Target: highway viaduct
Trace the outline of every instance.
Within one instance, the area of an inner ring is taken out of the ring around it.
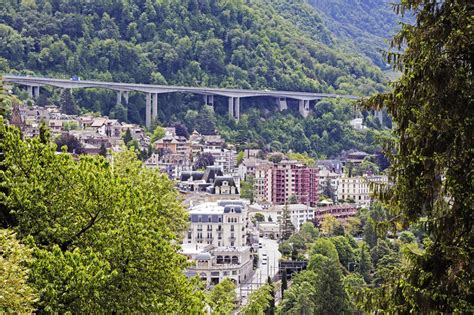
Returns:
[[[102,88],[116,91],[117,95],[117,104],[122,102],[122,98],[126,106],[128,103],[129,91],[145,93],[146,103],[146,126],[150,127],[152,121],[155,120],[158,114],[158,95],[166,93],[189,93],[203,95],[204,99],[204,103],[208,106],[214,106],[214,96],[222,96],[228,98],[228,111],[229,117],[234,119],[239,120],[240,116],[240,104],[241,98],[258,97],[273,97],[280,111],[287,109],[288,107],[287,99],[292,99],[298,101],[299,109],[300,114],[304,117],[308,117],[310,110],[310,101],[317,101],[326,98],[339,98],[358,99],[355,96],[320,93],[299,92],[291,91],[261,90],[196,87],[172,86],[145,84],[123,83],[82,80],[72,80],[25,76],[4,75],[3,80],[9,83],[27,87],[30,98],[35,98],[39,96],[39,91],[41,86],[51,86],[65,89],[88,88]]]

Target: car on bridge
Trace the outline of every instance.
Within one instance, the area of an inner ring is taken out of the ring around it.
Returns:
[[[73,75],[70,80],[73,81],[80,81],[81,79],[79,76],[75,75]]]

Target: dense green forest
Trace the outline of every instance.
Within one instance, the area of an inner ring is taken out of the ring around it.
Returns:
[[[386,60],[383,58],[381,50],[386,51],[389,47],[388,40],[399,30],[399,21],[412,21],[410,17],[401,17],[396,15],[392,6],[396,1],[384,0],[309,0],[308,2],[316,9],[327,27],[339,40],[356,51],[365,55],[381,68],[386,70],[387,66]]]
[[[214,86],[241,88],[277,89],[367,95],[383,91],[385,87],[381,71],[364,58],[348,52],[336,44],[331,33],[326,29],[317,13],[305,2],[271,1],[195,1],[69,1],[31,0],[27,1],[7,1],[0,11],[0,71],[66,77],[77,75],[83,78],[129,82]],[[373,151],[374,132],[355,133],[347,123],[355,114],[352,104],[342,101],[339,109],[324,104],[316,106],[317,115],[306,120],[301,119],[294,107],[283,115],[272,115],[276,108],[272,99],[246,99],[242,101],[243,111],[248,113],[239,125],[226,118],[226,99],[216,98],[215,114],[202,113],[202,97],[189,95],[171,94],[160,96],[159,123],[163,125],[180,122],[203,133],[220,130],[229,141],[235,139],[263,149],[289,149],[299,152],[307,151],[315,155],[331,156],[343,149],[357,148]],[[74,91],[74,98],[84,111],[92,111],[131,122],[144,123],[144,97],[140,94],[131,94],[129,108],[116,104],[113,91],[91,90]],[[58,102],[60,92],[44,88],[39,103]],[[246,122],[262,116],[262,123],[252,124]],[[285,118],[288,114],[292,122],[290,131]],[[197,115],[203,125],[195,124]],[[249,109],[259,107],[259,113]],[[372,118],[372,125],[377,124]]]

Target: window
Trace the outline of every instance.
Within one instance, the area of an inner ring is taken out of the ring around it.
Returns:
[[[230,231],[234,231],[234,225],[232,225],[231,224]]]

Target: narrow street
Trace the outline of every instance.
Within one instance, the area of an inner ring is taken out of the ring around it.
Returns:
[[[262,244],[262,248],[259,249],[259,264],[251,280],[245,283],[241,284],[241,286],[237,288],[237,293],[241,298],[241,305],[243,305],[247,302],[247,298],[250,293],[260,287],[261,285],[266,283],[269,275],[272,278],[277,274],[278,270],[278,262],[282,254],[278,250],[278,245],[277,241],[265,238],[260,238],[260,243]]]

